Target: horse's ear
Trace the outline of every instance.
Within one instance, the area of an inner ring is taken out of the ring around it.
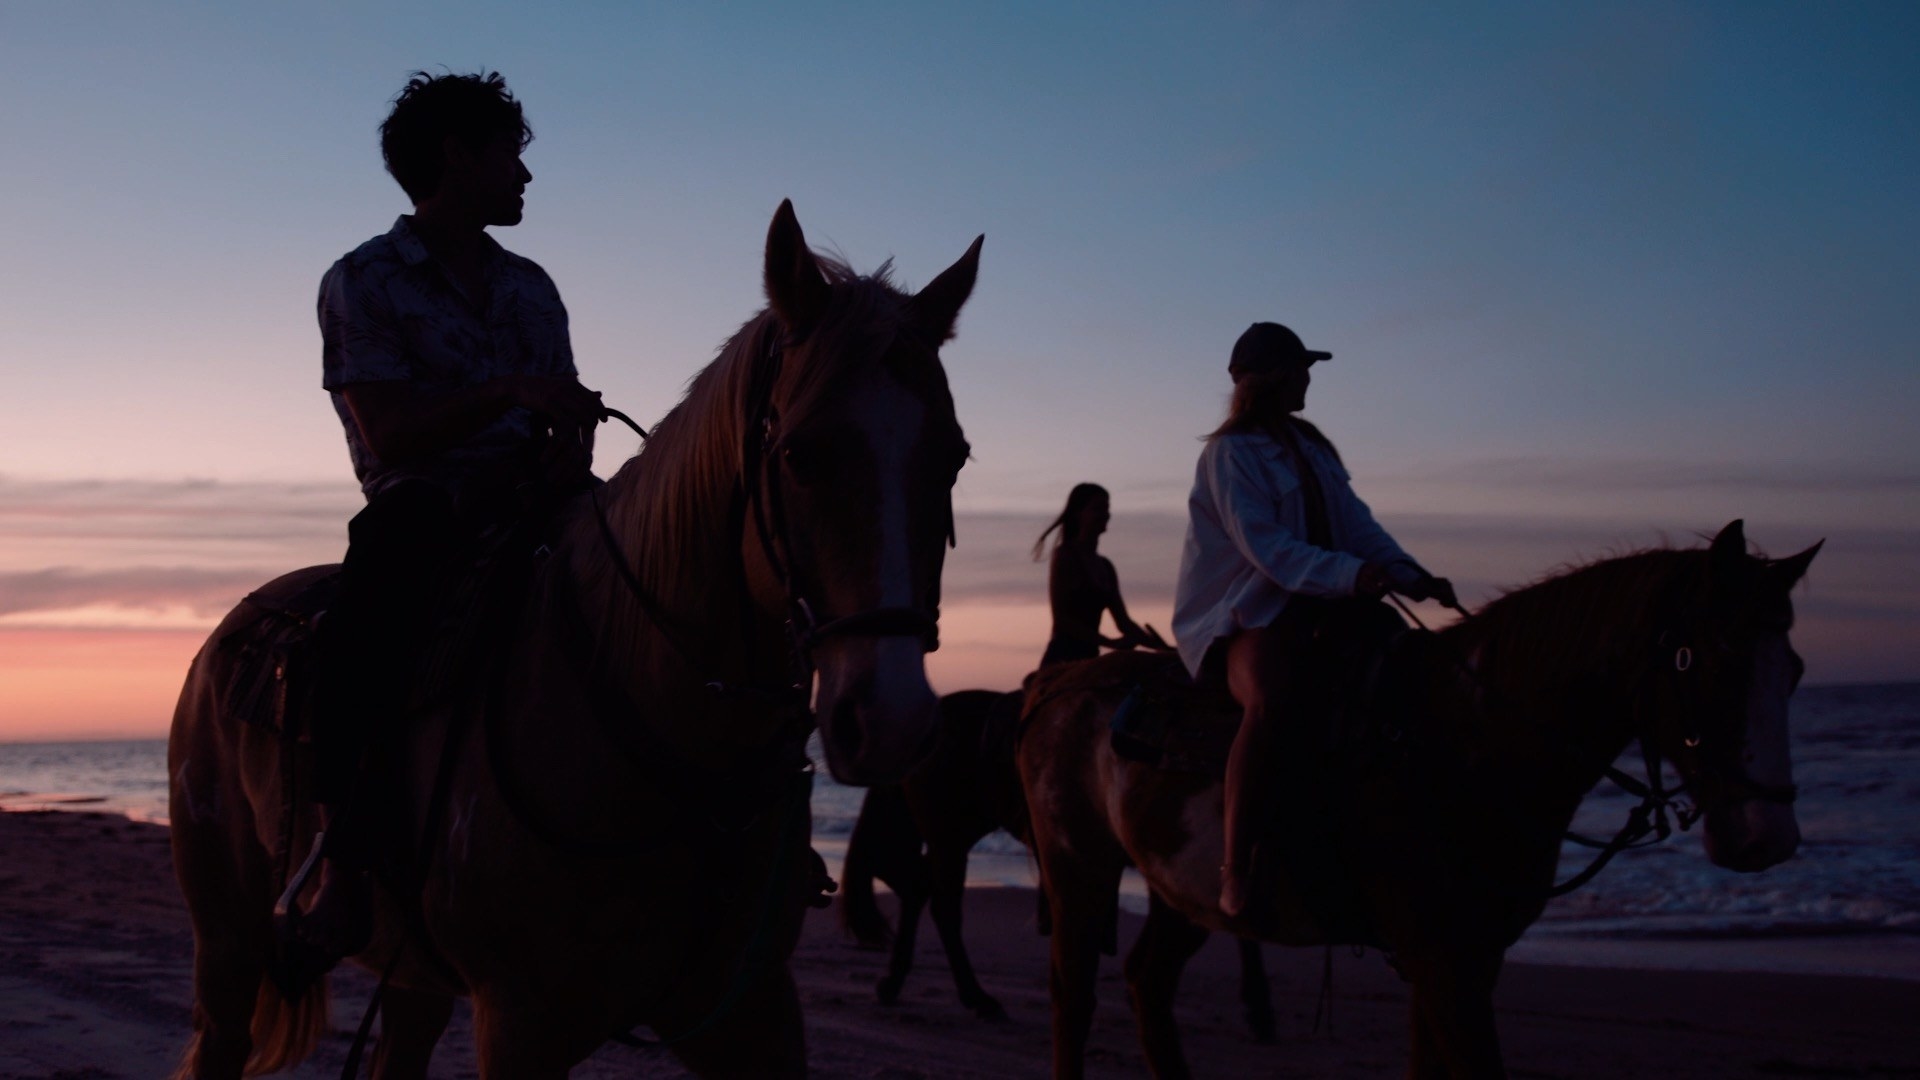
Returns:
[[[976,281],[980,253],[984,239],[982,234],[972,244],[964,255],[910,299],[908,306],[913,322],[937,341],[943,343],[952,338],[959,311],[969,297]]]
[[[1812,561],[1824,545],[1824,538],[1798,554],[1769,562],[1766,567],[1766,573],[1774,582],[1784,589],[1791,590],[1805,574]]]
[[[772,219],[766,242],[764,282],[770,309],[791,332],[803,333],[822,317],[828,302],[830,287],[811,251],[789,200],[783,200]]]
[[[1714,537],[1709,546],[1709,563],[1710,601],[1716,608],[1727,609],[1737,604],[1751,584],[1743,519],[1734,519]]]
[[[1735,519],[1727,525],[1714,537],[1709,547],[1711,564],[1717,569],[1738,567],[1742,565],[1747,553],[1743,519]]]

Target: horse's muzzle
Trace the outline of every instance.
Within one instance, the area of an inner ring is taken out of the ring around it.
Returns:
[[[844,639],[822,644],[814,653],[819,675],[816,713],[829,768],[838,782],[859,786],[897,783],[930,754],[938,736],[938,700],[925,677],[924,640],[913,636]]]
[[[1707,855],[1714,865],[1739,872],[1751,873],[1765,870],[1791,857],[1797,850],[1801,837],[1796,815],[1790,805],[1759,799],[1751,799],[1708,810],[1704,819],[1704,842]]]

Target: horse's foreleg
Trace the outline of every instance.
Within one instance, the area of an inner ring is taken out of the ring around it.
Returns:
[[[928,899],[928,886],[921,856],[916,851],[890,882],[900,905],[888,972],[876,985],[877,998],[884,1004],[895,1004],[914,963],[918,922]]]
[[[1491,949],[1456,949],[1403,956],[1403,964],[1413,985],[1413,1036],[1409,1075],[1417,1078],[1444,1077],[1479,1079],[1505,1077],[1491,998],[1503,960],[1503,950]]]
[[[970,845],[948,844],[929,844],[927,860],[929,866],[932,916],[943,946],[961,1003],[983,1019],[1004,1019],[1007,1015],[1001,1004],[981,987],[971,964],[962,934],[965,881]]]
[[[1084,1074],[1084,1052],[1095,1009],[1095,988],[1099,959],[1110,934],[1110,916],[1118,890],[1122,866],[1087,865],[1091,860],[1083,855],[1061,855],[1045,877],[1052,919],[1050,988],[1052,1001],[1053,1073],[1055,1080],[1081,1080]],[[1072,866],[1076,856],[1082,861]]]
[[[432,992],[388,987],[381,1004],[381,1034],[374,1048],[372,1075],[378,1080],[425,1080],[433,1051],[452,1016],[455,1001],[451,996]]]
[[[1277,1036],[1268,975],[1264,963],[1260,943],[1252,939],[1240,938],[1238,943],[1241,977],[1240,998],[1243,1005],[1243,1015],[1256,1041],[1271,1044]]]
[[[1165,905],[1157,894],[1150,894],[1150,904],[1145,926],[1126,960],[1125,971],[1144,1053],[1153,1075],[1160,1080],[1179,1080],[1190,1076],[1173,1013],[1173,1000],[1183,968],[1208,937],[1208,932]]]
[[[786,1078],[807,1076],[805,1040],[798,992],[787,963],[782,963],[765,971],[732,1005],[716,1016],[708,1008],[679,1015],[668,1014],[654,1028],[672,1041],[669,1047],[690,1070],[702,1077]],[[674,1032],[686,1030],[693,1033],[675,1040]]]

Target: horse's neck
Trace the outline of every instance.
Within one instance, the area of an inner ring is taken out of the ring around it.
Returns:
[[[573,594],[591,630],[598,669],[626,680],[628,694],[639,701],[657,698],[662,692],[719,680],[749,682],[776,680],[787,676],[779,622],[751,601],[740,554],[742,514],[739,462],[740,408],[752,343],[740,343],[699,379],[687,398],[658,425],[645,451],[625,465],[594,499],[581,500],[568,532],[568,566]]]
[[[1503,647],[1502,634],[1539,633],[1537,629],[1511,625],[1491,637],[1465,623],[1442,633],[1469,659],[1471,709],[1483,731],[1485,758],[1490,768],[1533,792],[1536,798],[1571,809],[1632,741],[1640,724],[1636,694],[1640,674],[1630,661],[1634,651],[1573,626],[1560,631],[1574,636],[1556,648],[1517,650]],[[1563,663],[1535,667],[1530,658],[1544,654],[1564,658]],[[1622,633],[1638,634],[1637,626]]]

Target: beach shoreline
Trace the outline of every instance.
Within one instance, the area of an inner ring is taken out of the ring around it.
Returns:
[[[187,1039],[192,938],[170,869],[165,829],[112,814],[44,810],[0,814],[0,1080],[150,1077],[168,1068]],[[1843,1076],[1920,1075],[1920,1041],[1910,1021],[1920,1013],[1920,983],[1893,978],[1541,964],[1516,955],[1496,996],[1510,1065],[1517,1076],[1593,1077],[1647,1074],[1686,1077],[1796,1074]],[[811,914],[793,964],[807,1017],[810,1057],[815,1075],[883,1078],[1045,1076],[1048,1047],[1046,941],[1034,933],[1032,892],[1012,886],[969,890],[965,934],[982,982],[1004,1002],[1011,1020],[980,1022],[958,1005],[931,926],[923,929],[916,968],[898,1006],[882,1007],[872,995],[887,956],[846,941],[834,911]],[[1406,989],[1377,954],[1334,950],[1333,1032],[1311,1030],[1320,998],[1322,951],[1267,949],[1280,1039],[1272,1046],[1255,1044],[1241,1019],[1233,943],[1217,937],[1202,950],[1183,981],[1178,1010],[1196,1076],[1399,1076],[1404,1068]],[[1094,1077],[1144,1077],[1117,959],[1104,959],[1089,1060]],[[335,979],[334,1031],[296,1077],[334,1076],[372,979],[352,969]],[[608,1045],[574,1072],[577,1077],[685,1076],[667,1054]],[[435,1077],[475,1076],[464,1006],[435,1060]],[[1122,948],[1138,930],[1138,918],[1124,915]]]

